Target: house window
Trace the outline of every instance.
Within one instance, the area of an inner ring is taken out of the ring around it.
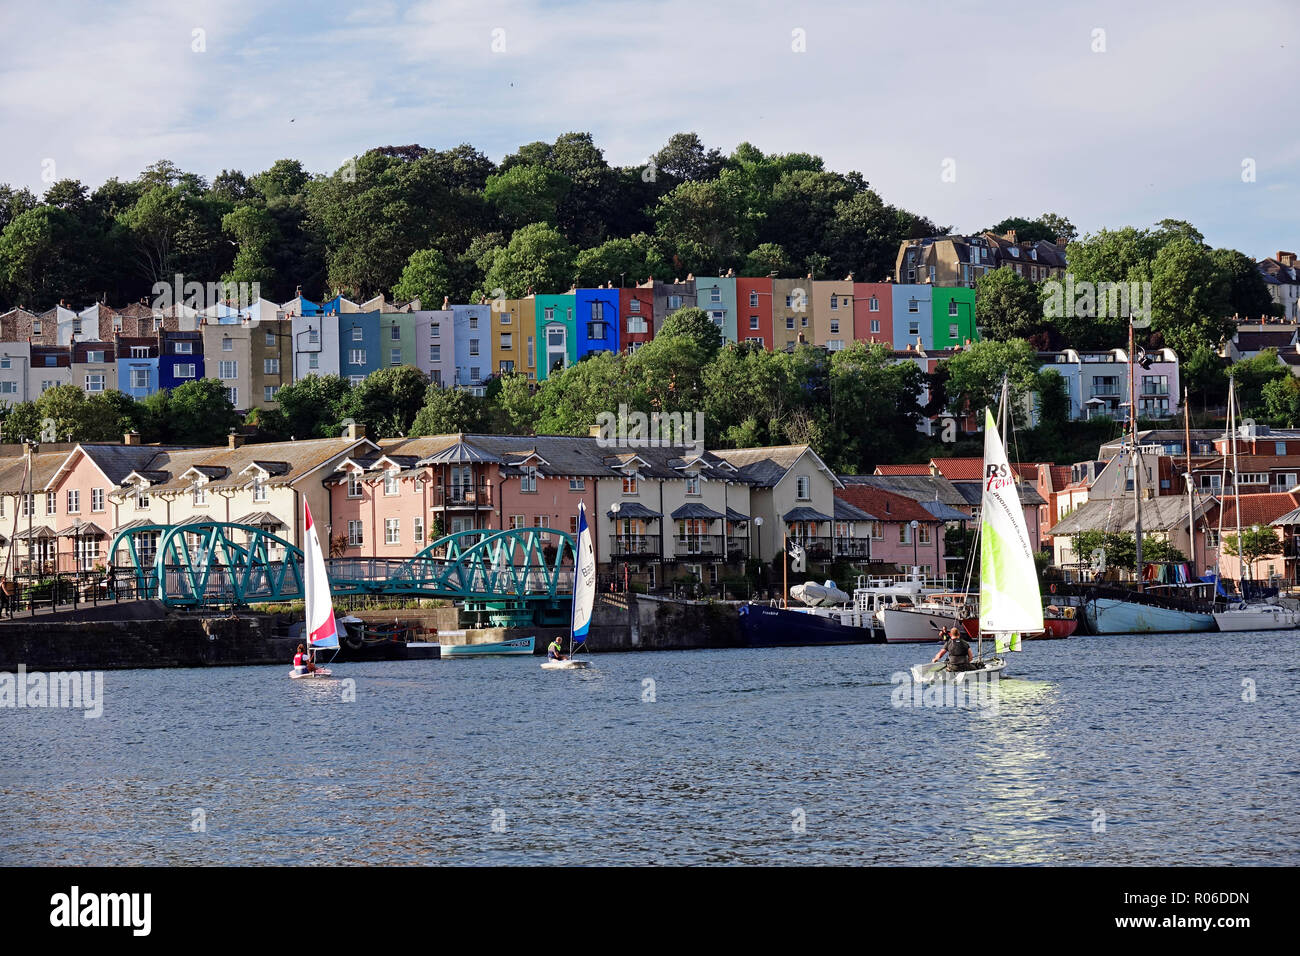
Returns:
[[[578,532],[577,524],[578,526],[578,520],[577,516],[570,516],[569,523],[570,521],[570,533],[576,535]]]
[[[810,477],[806,475],[799,475],[796,480],[796,495],[798,500],[810,500]]]
[[[32,333],[37,336],[42,334],[42,324],[40,320],[33,320],[32,327]]]
[[[364,540],[363,531],[363,521],[353,519],[348,521],[347,530],[349,547],[358,547],[362,546]]]
[[[401,332],[400,327],[396,325],[392,325],[390,328],[390,339],[394,341],[400,341],[401,337]]]
[[[478,317],[475,315],[469,315],[469,328],[473,330],[478,328]]]
[[[266,358],[264,361],[264,375],[280,375],[280,358]]]
[[[1220,545],[1219,532],[1217,529],[1206,529],[1206,548],[1218,549]]]
[[[919,336],[920,332],[920,327],[919,322],[911,321],[909,324],[909,336]]]
[[[710,288],[710,302],[716,303],[721,301],[720,288],[715,286]]]
[[[751,308],[758,306],[759,302],[758,303],[759,296],[758,292],[754,291],[750,291],[749,302]]]
[[[873,296],[869,298],[869,311],[874,312],[879,312],[879,302],[877,297]]]
[[[353,374],[349,376],[350,385],[354,387],[360,386],[365,381],[365,376]]]
[[[253,479],[252,487],[253,493],[252,497],[255,502],[264,502],[268,500],[268,493],[264,478],[257,477]]]
[[[919,313],[919,309],[918,300],[914,298],[910,298],[908,305],[908,313]]]
[[[802,328],[807,328],[809,324],[809,318],[806,314],[800,317],[800,324]]]
[[[106,353],[103,351],[88,351],[86,354],[86,362],[89,364],[103,364],[105,361],[105,357]]]
[[[958,314],[958,304],[956,300],[949,300],[948,313],[950,317],[956,317]]]
[[[440,323],[431,323],[431,338],[440,338]]]
[[[526,465],[520,479],[520,491],[526,493],[535,493],[537,490],[537,471],[535,467]]]
[[[352,335],[351,337],[353,342],[363,341],[363,331],[361,327],[357,326],[351,327]]]
[[[366,349],[351,349],[349,355],[349,364],[356,366],[364,366],[366,363]]]
[[[481,366],[470,366],[470,376],[471,384],[478,384],[481,380]]]
[[[646,319],[642,316],[629,316],[627,323],[629,334],[645,334],[648,330]]]
[[[684,492],[688,495],[698,496],[700,493],[700,480],[699,476],[687,476],[685,483],[686,487]]]
[[[838,334],[840,330],[839,327],[839,323],[838,319],[832,319],[830,322],[830,334]]]
[[[359,474],[353,472],[348,474],[348,482],[347,497],[352,498],[359,498],[363,497],[363,488],[362,481]]]
[[[188,379],[192,379],[196,377],[196,365],[192,363],[178,364],[173,367],[174,377],[179,379],[183,378]]]
[[[546,307],[544,310],[544,318],[549,321],[554,319],[554,315],[555,311],[554,307]]]
[[[870,329],[872,333],[880,333],[880,320],[876,319],[872,319],[870,323]]]
[[[580,477],[578,477],[569,479],[569,491],[581,491],[585,490],[585,479]]]
[[[0,382],[0,394],[16,394],[18,391],[18,383],[11,381]],[[88,384],[91,376],[87,376]],[[89,392],[89,383],[86,388]],[[101,386],[98,390],[102,390],[102,383]]]
[[[194,506],[201,506],[206,505],[207,501],[206,494],[206,487],[202,484],[197,484],[193,487],[192,498]]]
[[[398,476],[390,472],[385,474],[383,481],[384,491],[384,495],[389,497],[398,496],[400,492]]]
[[[884,540],[884,527],[883,522],[870,522],[870,537],[876,540]]]
[[[40,392],[43,393],[59,384],[53,380],[42,380],[40,388]]]
[[[791,316],[787,316],[785,320],[787,330],[794,330],[795,326],[795,319]]]
[[[923,524],[918,525],[918,544],[929,544],[931,541],[931,530],[929,525]]]
[[[667,296],[668,308],[672,310],[676,310],[681,308],[683,303],[683,296],[674,294]]]
[[[150,358],[149,352],[150,350],[148,346],[131,346],[131,358]]]
[[[588,322],[587,333],[588,340],[601,340],[607,337],[607,323],[600,321]]]
[[[400,545],[400,519],[395,517],[385,518],[385,545]]]
[[[749,326],[750,330],[759,330],[759,316],[755,315],[751,315],[749,318]]]
[[[28,493],[23,496],[20,517],[26,517],[32,515],[35,509],[34,494]]]
[[[238,395],[238,388],[234,386],[229,386],[226,390],[228,400],[233,407],[238,407],[239,398]]]
[[[533,523],[534,527],[549,528],[549,516],[543,515],[534,516]]]
[[[390,348],[390,365],[395,366],[400,366],[402,363],[402,354],[400,348]]]
[[[265,347],[275,347],[277,344],[277,334],[273,331],[268,330],[265,332],[264,343]]]
[[[956,340],[959,335],[959,329],[957,324],[950,324],[948,334],[950,339]]]
[[[91,491],[91,511],[95,513],[103,512],[105,510],[104,499],[104,488],[93,488]]]
[[[899,527],[899,535],[898,542],[901,544],[906,544],[911,543],[910,526],[907,522],[900,522]]]
[[[630,299],[629,308],[629,312],[634,313],[639,313],[641,309],[641,304],[639,299]]]
[[[512,324],[512,312],[508,311],[500,311],[500,324],[504,326]]]
[[[308,343],[311,345],[319,345],[320,341],[320,335],[319,330],[313,328],[308,330]]]
[[[131,384],[133,389],[148,389],[150,385],[149,369],[131,369]]]
[[[425,539],[425,521],[423,516],[417,516],[413,518],[413,542],[418,545],[423,543]]]
[[[500,348],[503,350],[508,350],[512,349],[512,334],[508,333],[502,333],[500,337]]]
[[[219,378],[224,379],[233,379],[238,377],[238,364],[236,360],[224,360],[219,362]]]
[[[228,336],[222,338],[221,347],[221,351],[233,351],[233,340]]]
[[[67,514],[80,514],[80,494],[79,490],[71,489],[67,491]]]
[[[469,355],[473,357],[480,355],[480,341],[476,338],[471,338],[469,341]]]
[[[510,527],[512,530],[526,528],[526,515],[512,515],[509,520],[510,522]]]
[[[838,301],[836,297],[832,296],[830,300],[830,307],[832,311],[838,311]]]
[[[308,357],[308,369],[319,369],[319,353],[311,353]]]
[[[431,344],[429,348],[429,361],[432,363],[436,363],[441,362],[440,345],[436,344]]]
[[[280,387],[281,386],[267,385],[264,388],[264,402],[273,402],[277,400],[276,397]]]
[[[622,493],[625,495],[634,495],[638,494],[638,478],[634,475],[623,476],[622,483]]]
[[[534,339],[531,336],[526,339],[526,356],[527,364],[530,368],[535,366]]]
[[[138,486],[135,498],[135,507],[137,510],[146,509],[150,506],[150,495],[145,486]]]

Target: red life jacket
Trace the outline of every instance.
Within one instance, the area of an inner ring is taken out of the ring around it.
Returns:
[[[293,661],[293,665],[295,668],[303,666],[303,656],[301,652],[297,652],[294,656]]]

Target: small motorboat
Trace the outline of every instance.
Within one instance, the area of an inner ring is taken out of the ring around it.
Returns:
[[[497,656],[533,655],[535,645],[535,636],[498,642],[467,644],[451,644],[443,643],[439,646],[442,658],[457,657]]]

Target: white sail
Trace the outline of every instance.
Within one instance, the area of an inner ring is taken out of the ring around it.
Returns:
[[[593,542],[586,516],[585,506],[580,500],[577,545],[575,559],[571,642],[576,645],[585,641],[590,626],[596,591],[596,573]]]
[[[309,647],[313,649],[330,649],[339,647],[338,633],[324,557],[309,507],[304,500],[305,521],[303,566],[306,615],[306,626]]]
[[[981,505],[981,569],[979,619],[980,633],[994,633],[997,651],[1019,650],[1021,633],[1043,630],[1042,606],[1033,549],[1024,520],[1023,508],[1016,490],[1015,475],[1009,463],[991,411],[986,408],[983,490]]]

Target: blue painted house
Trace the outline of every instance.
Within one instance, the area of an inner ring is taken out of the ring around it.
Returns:
[[[491,314],[489,304],[476,305],[451,305],[456,368],[455,385],[476,386],[485,382],[492,372]]]
[[[919,338],[925,350],[933,349],[936,344],[934,339],[933,286],[926,284],[898,284],[893,287],[892,297],[893,315],[893,345],[896,350],[905,350],[910,346],[915,347]]]
[[[576,289],[575,294],[577,354],[578,359],[595,352],[606,351],[615,352],[619,351],[620,305],[620,294],[617,288],[598,288],[594,289]]]
[[[136,399],[142,399],[159,391],[159,370],[158,339],[152,337],[142,338],[124,338],[117,339],[117,369],[119,390]]]
[[[166,390],[173,389],[188,382],[205,377],[203,338],[202,332],[163,331],[160,336],[160,354],[158,360],[158,388]]]
[[[722,332],[724,344],[737,342],[737,315],[736,282],[734,275],[719,277],[700,277],[695,279],[696,291],[696,305],[706,312]]]
[[[380,334],[380,311],[337,315],[339,351],[339,374],[356,386],[372,372],[386,365]]]

